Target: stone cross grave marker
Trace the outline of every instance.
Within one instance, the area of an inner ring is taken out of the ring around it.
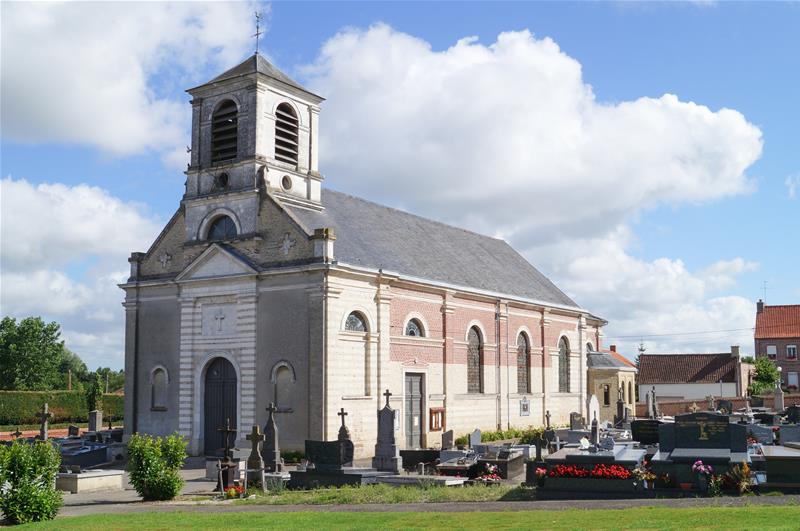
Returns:
[[[22,433],[19,429],[19,427],[17,427],[16,431],[10,433],[10,434],[13,438],[18,439],[20,436],[21,438]]]
[[[386,397],[386,403],[384,407],[377,412],[378,418],[378,436],[375,448],[375,455],[372,461],[372,467],[380,471],[387,471],[398,475],[402,470],[402,459],[399,453],[399,449],[396,444],[394,429],[396,411],[391,408],[389,404],[389,399],[393,394],[388,390],[382,395]]]
[[[549,429],[551,428],[550,419],[551,419],[551,415],[549,411],[550,410],[547,410],[545,415],[546,423],[546,428]]]
[[[345,424],[345,418],[348,414],[343,407],[342,407],[337,415],[341,417],[341,426],[338,433],[338,440],[350,440],[351,438],[349,430]]]
[[[258,425],[253,425],[250,434],[246,435],[247,440],[251,441],[251,452],[247,461],[247,468],[251,471],[260,471],[265,467],[261,455],[261,444],[265,438]],[[248,474],[251,475],[255,477],[255,474]]]
[[[264,456],[265,468],[268,472],[275,473],[282,472],[283,466],[283,461],[280,455],[278,429],[275,420],[274,415],[278,410],[274,403],[270,403],[266,409],[268,412],[268,418],[264,430],[264,442],[262,446],[262,456]]]
[[[49,411],[48,403],[45,402],[42,407],[42,411],[37,414],[41,422],[39,438],[44,441],[48,440],[48,422],[52,415]]]
[[[482,433],[480,429],[476,429],[469,435],[469,440],[470,448],[474,448],[476,445],[480,445],[482,441]]]

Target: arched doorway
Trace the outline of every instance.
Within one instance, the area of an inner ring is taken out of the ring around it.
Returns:
[[[233,366],[226,358],[214,358],[209,364],[205,376],[204,411],[204,446],[205,454],[211,456],[223,456],[224,435],[217,430],[225,425],[226,419],[230,419],[231,428],[236,428],[237,418],[237,376]],[[232,434],[229,439],[232,447],[235,438]]]

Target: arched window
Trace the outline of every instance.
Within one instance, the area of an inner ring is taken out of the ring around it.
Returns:
[[[421,322],[415,318],[408,321],[404,332],[406,336],[420,337],[424,337],[424,333],[423,328]]]
[[[293,381],[292,372],[287,366],[284,365],[279,367],[275,373],[274,396],[275,405],[282,411],[291,411],[291,389]]]
[[[530,345],[526,334],[520,333],[517,340],[517,385],[519,394],[530,393],[530,384],[529,380],[530,376]]]
[[[620,387],[620,391],[621,399],[623,403],[626,402],[626,392],[625,383],[623,382]]]
[[[570,392],[570,356],[569,345],[566,338],[562,337],[559,342],[559,392]]]
[[[212,241],[229,240],[235,238],[237,234],[236,226],[233,220],[228,216],[223,215],[213,221],[209,229],[207,240]]]
[[[630,380],[628,383],[628,399],[629,403],[633,403],[634,402],[634,398],[632,384]]]
[[[609,406],[611,402],[610,391],[610,387],[608,384],[604,384],[606,385],[603,385],[603,403],[605,406]]]
[[[366,332],[367,330],[366,320],[359,312],[353,312],[349,314],[345,323],[345,330],[353,332]]]
[[[151,375],[151,410],[158,411],[166,411],[167,407],[167,391],[168,377],[165,369],[160,367],[154,369]]]
[[[480,331],[477,327],[471,327],[468,334],[467,361],[468,393],[483,393],[483,388],[482,366],[483,364],[483,343]]]
[[[298,128],[299,122],[296,114],[292,106],[287,103],[282,103],[276,108],[275,143],[275,158],[280,161],[296,165],[298,161],[299,144],[298,137]]]
[[[238,127],[237,106],[232,100],[225,100],[217,109],[214,113],[212,118],[211,133],[211,161],[214,163],[234,159],[237,155]]]

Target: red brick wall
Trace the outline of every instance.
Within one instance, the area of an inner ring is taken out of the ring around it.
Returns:
[[[800,338],[790,338],[788,339],[755,339],[755,347],[756,357],[767,357],[767,345],[775,345],[777,349],[777,356],[773,360],[778,367],[782,367],[782,372],[781,376],[784,386],[788,381],[788,372],[797,372],[800,376],[800,359],[796,358],[792,360],[786,358],[786,347],[789,345],[796,345],[799,352],[800,350]]]

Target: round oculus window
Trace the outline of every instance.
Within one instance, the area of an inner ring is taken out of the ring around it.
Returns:
[[[287,191],[291,189],[292,187],[292,179],[288,176],[284,176],[281,181],[281,185],[283,189]]]

